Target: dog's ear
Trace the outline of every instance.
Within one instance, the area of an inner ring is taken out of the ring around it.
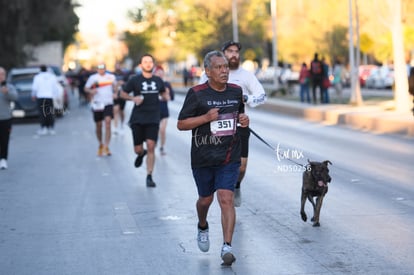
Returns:
[[[326,160],[323,162],[325,166],[328,166],[328,164],[332,165],[332,163],[328,160]]]

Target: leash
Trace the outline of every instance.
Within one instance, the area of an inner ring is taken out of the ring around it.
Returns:
[[[280,156],[280,152],[266,141],[258,134],[252,129],[249,127],[250,132],[271,149],[276,152],[279,156],[297,165],[304,167],[306,167],[306,165],[299,163],[285,156],[281,155]]]

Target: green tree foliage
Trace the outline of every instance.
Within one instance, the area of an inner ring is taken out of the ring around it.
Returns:
[[[366,33],[364,33],[360,35],[360,48],[361,52],[367,54],[373,51],[373,50],[375,43],[371,37]]]
[[[144,33],[136,33],[126,32],[125,34],[124,41],[128,47],[129,51],[129,57],[136,63],[138,62],[140,58],[143,54],[151,52],[153,49],[151,45],[149,43],[150,41],[148,36]]]
[[[333,27],[332,31],[325,33],[325,39],[327,47],[328,59],[332,65],[336,58],[342,62],[348,59],[348,55],[349,51],[347,36],[349,30],[343,26],[337,25]]]
[[[195,53],[201,64],[202,59],[207,52],[216,49],[220,49],[222,43],[228,40],[232,40],[232,23],[231,4],[232,0],[212,0],[208,1],[202,0],[175,0],[171,1],[161,0],[156,1],[146,1],[142,11],[131,11],[133,21],[137,24],[142,24],[143,20],[148,23],[144,32],[151,32],[151,40],[157,59],[168,60],[173,58],[176,60],[185,60],[188,54]],[[238,7],[241,17],[239,22],[240,32],[240,41],[243,45],[243,49],[250,49],[254,50],[256,56],[263,57],[264,53],[263,49],[266,44],[264,24],[268,15],[266,9],[264,0],[254,0],[252,1],[241,1]]]
[[[232,39],[232,0],[146,0],[142,13],[141,20],[147,23],[146,31],[151,32],[151,42],[157,57],[160,56],[164,59],[184,60],[189,53],[195,53],[200,61],[208,50],[218,49],[224,41]],[[348,1],[326,0],[277,0],[277,42],[279,60],[297,64],[310,61],[316,51],[329,59],[340,57],[345,63],[349,57],[348,51],[349,41],[348,33],[349,15]],[[239,40],[243,45],[243,51],[248,49],[254,51],[258,60],[272,57],[272,42],[273,34],[269,6],[269,0],[237,0]],[[384,0],[358,0],[361,41],[361,52],[373,56],[378,60],[385,61],[392,57],[392,49],[390,37],[390,31],[387,27],[388,17]],[[410,0],[403,0],[403,23],[406,27],[406,47],[413,48],[414,40],[410,39],[411,35],[410,26],[414,26],[414,2]],[[167,36],[170,44],[163,43]]]
[[[0,56],[0,64],[7,68],[25,64],[26,58],[23,49],[24,45],[30,44],[35,45],[47,41],[57,40],[62,42],[65,47],[74,41],[73,35],[77,32],[77,28],[79,20],[74,11],[74,5],[71,0],[12,0],[14,1],[0,0],[0,31],[2,38],[0,41],[0,47],[5,54]]]

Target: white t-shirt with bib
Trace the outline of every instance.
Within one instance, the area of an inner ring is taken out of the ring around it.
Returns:
[[[105,106],[109,105],[113,105],[113,91],[114,93],[113,87],[116,83],[116,79],[115,75],[106,72],[103,76],[98,73],[94,74],[89,77],[85,85],[86,88],[91,88],[95,85],[98,85],[97,90],[98,92],[94,95],[92,99],[92,103],[95,102],[101,104]]]

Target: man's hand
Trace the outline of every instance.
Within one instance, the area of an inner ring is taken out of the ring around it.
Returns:
[[[144,96],[142,95],[137,95],[139,96],[132,97],[132,101],[137,105],[143,104],[142,103],[144,100]]]
[[[242,113],[240,114],[239,115],[239,119],[240,127],[243,127],[244,128],[249,126],[249,118],[246,114]]]
[[[1,87],[1,91],[3,94],[7,94],[8,93],[8,89],[6,85],[2,85]]]
[[[205,115],[208,123],[209,122],[214,121],[218,119],[219,112],[218,114],[219,108],[214,108],[210,109]]]

